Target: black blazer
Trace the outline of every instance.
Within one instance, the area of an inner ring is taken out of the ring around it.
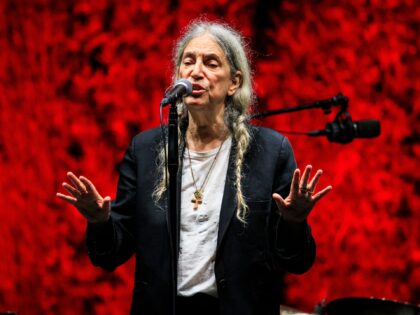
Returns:
[[[243,191],[249,207],[249,215],[245,226],[236,217],[236,194],[234,184],[234,151],[235,142],[233,140],[221,209],[215,266],[215,274],[220,304],[220,315],[279,315],[280,297],[283,271],[301,274],[310,268],[315,258],[315,243],[306,222],[293,229],[285,223],[277,213],[275,203],[272,199],[272,193],[276,192],[285,197],[289,192],[292,175],[296,165],[291,145],[286,137],[270,129],[258,127],[251,127],[252,138],[245,160],[242,179]],[[135,253],[136,257],[136,269],[131,314],[149,315],[169,315],[171,302],[171,269],[168,224],[164,201],[157,206],[152,199],[152,194],[156,180],[157,156],[160,145],[160,129],[156,128],[141,133],[134,138],[125,155],[121,165],[116,199],[112,204],[112,213],[108,224],[99,229],[88,225],[87,234],[87,242],[89,255],[94,265],[100,266],[107,270],[112,270],[126,261]]]

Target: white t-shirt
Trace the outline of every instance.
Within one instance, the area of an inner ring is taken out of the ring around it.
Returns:
[[[183,159],[181,202],[180,247],[178,266],[178,295],[185,296],[191,296],[199,292],[208,294],[217,297],[217,290],[214,269],[219,221],[221,206],[225,183],[232,140],[230,136],[223,143],[218,156],[212,169],[202,195],[202,203],[194,210],[193,196],[196,189],[191,174],[191,166],[186,148]],[[197,189],[201,188],[204,181],[219,148],[204,152],[190,151],[193,173],[196,181]]]

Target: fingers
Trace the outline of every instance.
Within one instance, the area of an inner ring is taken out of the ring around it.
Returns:
[[[318,170],[315,175],[310,182],[307,187],[308,190],[312,192],[314,192],[318,183],[323,172],[322,170]]]
[[[332,185],[328,186],[313,196],[312,199],[315,202],[319,201],[322,197],[323,197],[329,192],[332,190],[332,186],[330,186]]]
[[[85,186],[72,172],[68,172],[67,175],[70,180],[78,191],[81,193],[86,193],[87,191]]]
[[[291,192],[293,196],[299,192],[299,184],[300,170],[298,169],[297,168],[294,172],[291,185]]]
[[[307,165],[303,173],[299,186],[301,188],[307,189],[308,182],[309,176],[310,178],[310,173],[312,169],[312,167],[311,165]]]
[[[80,198],[81,194],[79,191],[72,186],[65,182],[62,185],[71,195],[77,199]]]
[[[69,203],[73,205],[75,205],[77,201],[77,199],[73,197],[65,195],[60,193],[56,193],[56,196],[63,200],[64,201]]]
[[[96,198],[101,199],[103,199],[102,198],[91,181],[85,177],[84,176],[80,176],[79,179],[84,185],[85,186],[88,193],[90,193],[94,194]]]

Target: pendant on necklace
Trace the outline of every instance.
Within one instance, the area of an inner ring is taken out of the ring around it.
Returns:
[[[194,205],[193,209],[196,210],[197,210],[199,205],[202,204],[202,193],[198,190],[197,189],[194,193],[193,197],[191,201],[191,202],[195,204]]]

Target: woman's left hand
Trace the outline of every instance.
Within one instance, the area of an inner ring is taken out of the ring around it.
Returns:
[[[322,170],[318,170],[312,180],[308,183],[312,167],[311,165],[307,165],[300,179],[300,170],[296,169],[294,173],[291,185],[291,189],[289,194],[284,200],[278,193],[274,193],[272,197],[276,201],[279,211],[286,221],[295,222],[302,222],[306,219],[316,203],[318,201],[328,193],[332,188],[332,186],[328,186],[315,194],[314,193],[316,187],[322,174]]]

